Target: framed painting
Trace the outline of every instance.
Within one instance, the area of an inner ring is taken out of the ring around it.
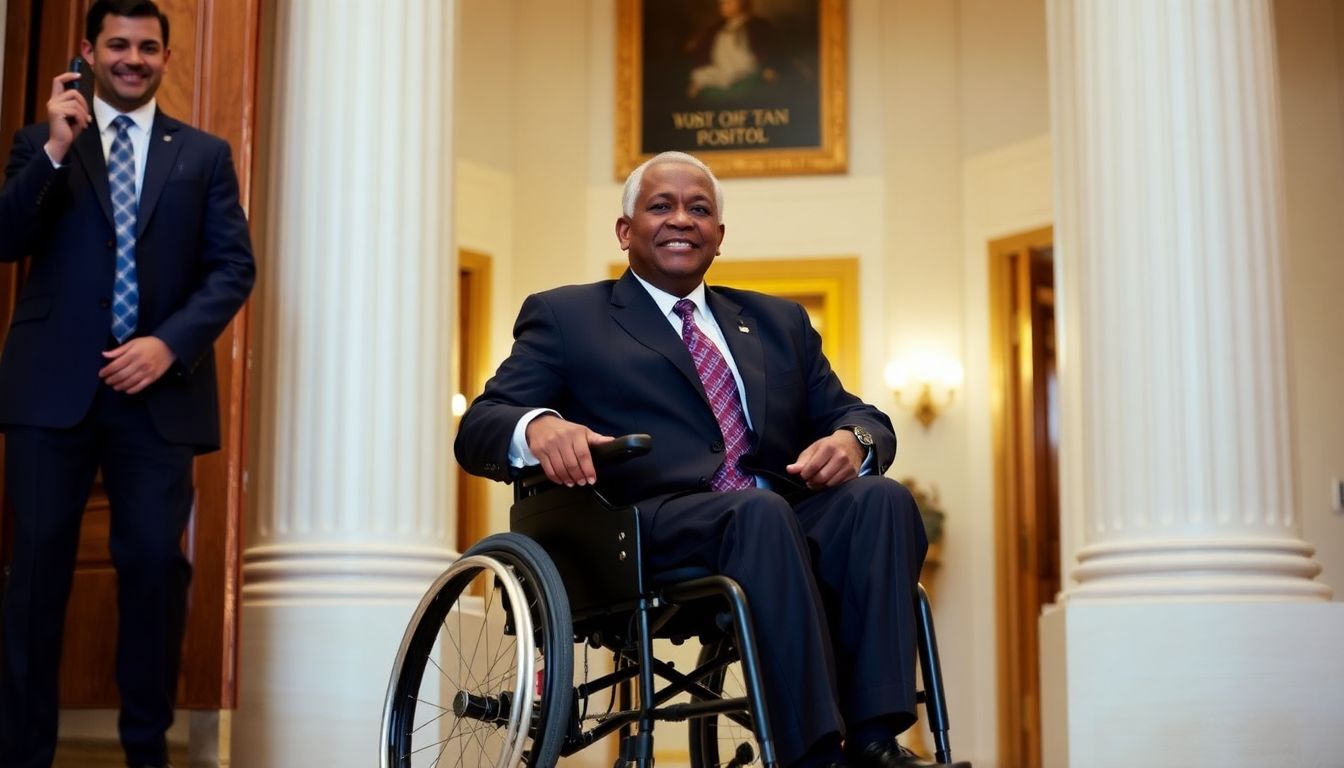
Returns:
[[[662,150],[682,150],[698,155],[722,177],[839,173],[847,171],[847,77],[846,8],[844,0],[617,0],[617,86],[615,174],[620,181],[639,163]]]

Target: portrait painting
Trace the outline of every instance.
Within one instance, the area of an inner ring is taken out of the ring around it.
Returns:
[[[618,180],[651,155],[668,150],[689,151],[701,157],[721,176],[777,175],[842,172],[846,170],[846,24],[844,0],[680,0],[673,2],[618,0],[616,175]]]

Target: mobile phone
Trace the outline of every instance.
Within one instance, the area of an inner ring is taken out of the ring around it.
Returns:
[[[70,61],[69,71],[80,74],[79,79],[65,83],[65,90],[77,89],[84,97],[87,109],[92,113],[93,105],[93,94],[94,90],[93,75],[87,62],[81,56],[76,56]]]

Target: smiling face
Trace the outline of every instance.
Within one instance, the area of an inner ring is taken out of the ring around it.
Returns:
[[[719,217],[712,184],[708,176],[697,167],[683,162],[665,162],[650,166],[644,172],[632,216],[623,216],[616,222],[616,232],[621,248],[628,251],[630,267],[641,278],[662,290],[682,298],[699,285],[717,253],[725,232]]]
[[[104,19],[96,40],[92,42],[85,40],[82,44],[82,52],[85,59],[91,63],[95,81],[95,93],[118,111],[128,112],[148,102],[159,88],[170,53],[164,44],[161,26],[158,19],[152,16],[127,17],[109,14]]]

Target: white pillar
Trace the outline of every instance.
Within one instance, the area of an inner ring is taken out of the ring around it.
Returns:
[[[267,131],[267,176],[256,392],[258,434],[244,571],[239,711],[233,722],[233,764],[248,766],[366,766],[375,763],[381,703],[401,633],[421,592],[454,557],[449,377],[453,315],[451,219],[451,92],[453,57],[453,4],[439,0],[279,0],[276,4]]]
[[[1066,542],[1065,563],[1077,558],[1060,601],[1041,621],[1044,752],[1047,765],[1325,765],[1344,752],[1344,733],[1332,723],[1344,708],[1344,668],[1337,653],[1344,636],[1344,606],[1332,602],[1296,516],[1283,287],[1283,197],[1272,15],[1269,0],[1049,0],[1053,132],[1056,149],[1056,245],[1061,337],[1063,528],[1082,540]]]

